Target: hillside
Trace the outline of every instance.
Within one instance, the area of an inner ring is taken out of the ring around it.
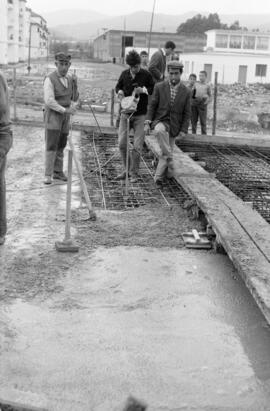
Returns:
[[[107,17],[95,12],[87,10],[66,10],[64,11],[51,13],[47,15],[48,23],[51,32],[62,33],[63,36],[71,36],[80,40],[85,40],[92,37],[96,37],[98,33],[102,33],[102,29],[115,29],[124,30],[124,26],[128,30],[148,31],[150,26],[151,12],[140,11],[126,15],[114,17]],[[250,29],[255,29],[259,28],[262,32],[270,30],[270,14],[258,14],[254,15],[242,14],[238,15],[220,15],[221,21],[228,24],[232,24],[235,20],[239,20],[240,25],[248,27]],[[153,31],[175,32],[177,28],[180,24],[198,13],[193,11],[187,13],[175,15],[156,14],[154,18]],[[201,13],[206,15],[210,13]]]

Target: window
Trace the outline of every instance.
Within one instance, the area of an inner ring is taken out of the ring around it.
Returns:
[[[268,50],[269,48],[269,38],[267,37],[257,37],[257,49],[260,50]]]
[[[216,42],[215,46],[218,48],[227,48],[228,46],[228,36],[226,35],[217,34],[216,37]]]
[[[231,35],[230,38],[230,48],[239,49],[241,48],[241,42],[242,38],[241,36]]]
[[[243,41],[243,48],[246,49],[255,49],[255,36],[244,36]]]
[[[256,64],[255,76],[258,77],[266,77],[267,67],[267,65],[262,65],[258,64],[257,66]]]

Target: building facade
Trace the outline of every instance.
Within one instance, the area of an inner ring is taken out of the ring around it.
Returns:
[[[28,60],[29,48],[32,58],[41,58],[47,56],[48,42],[48,31],[45,20],[30,9],[26,7],[26,0],[0,0],[0,65],[14,64]]]
[[[125,48],[131,48],[148,50],[150,32],[135,31],[107,30],[93,40],[94,57],[103,61],[111,61],[115,59],[117,63],[123,61],[125,54]],[[203,51],[204,47],[206,44],[206,36],[189,36],[179,35],[175,33],[157,32],[152,32],[151,37],[151,49],[154,50],[164,46],[165,42],[169,40],[173,41],[176,45],[176,53],[191,52],[198,52]]]
[[[260,82],[261,83],[270,83],[270,34],[266,33],[228,30],[211,30],[206,32],[207,40],[204,53],[185,53],[180,57],[184,64],[184,75],[186,79],[190,73],[194,73],[198,74],[200,70],[205,70],[208,74],[208,81],[214,82],[214,73],[218,71],[218,82],[225,84],[241,83],[243,84]]]

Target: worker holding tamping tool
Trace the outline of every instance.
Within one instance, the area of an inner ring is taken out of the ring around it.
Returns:
[[[79,96],[76,75],[69,75],[68,71],[71,65],[71,56],[61,52],[55,54],[55,60],[56,70],[48,75],[44,82],[44,95],[45,107],[44,111],[46,152],[45,155],[45,175],[44,184],[51,184],[55,180],[66,182],[67,178],[63,171],[63,164],[64,152],[67,142],[67,137],[69,133],[70,123],[70,116],[74,114],[76,110],[72,103],[77,101]]]
[[[134,113],[130,119],[130,125],[134,130],[134,143],[131,155],[130,170],[131,178],[131,182],[137,181],[139,174],[140,157],[144,139],[144,123],[147,110],[148,100],[148,95],[152,94],[154,83],[152,77],[148,71],[141,68],[141,59],[139,54],[135,50],[131,50],[126,57],[126,62],[129,66],[129,69],[123,71],[121,74],[116,86],[116,92],[121,102],[122,109],[121,112],[119,130],[119,148],[123,162],[124,170],[120,175],[115,178],[118,180],[125,180],[126,176],[126,166],[128,161],[127,156],[128,132],[128,120],[130,116],[129,106],[129,101],[128,96],[130,99],[130,108]]]
[[[175,143],[175,139],[178,135],[183,136],[187,133],[190,119],[190,90],[184,85],[180,81],[183,68],[183,64],[178,61],[170,61],[167,66],[169,79],[162,82],[156,83],[150,105],[148,111],[145,123],[145,129],[146,135],[152,129],[154,133],[161,150],[155,176],[155,181],[158,188],[162,188],[164,176],[171,178],[173,175],[173,148]]]

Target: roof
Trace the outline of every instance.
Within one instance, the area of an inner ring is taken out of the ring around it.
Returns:
[[[241,57],[250,58],[248,57],[255,58],[261,58],[266,59],[270,58],[270,53],[268,54],[255,53],[251,52],[248,53],[239,51],[240,52],[227,52],[221,51],[223,52],[216,51],[210,52],[184,52],[181,54],[181,58],[185,57],[186,56],[203,56],[201,57],[208,56],[208,57],[215,56],[223,56],[237,58]]]
[[[108,29],[101,34],[95,37],[94,40],[95,40],[107,34],[112,32],[114,33],[137,34],[135,33],[141,34],[149,34],[149,31],[135,30],[114,29],[113,29]],[[164,40],[170,40],[170,36],[179,37],[180,40],[182,36],[187,37],[187,35],[183,34],[179,34],[176,32],[163,32],[152,31],[151,35],[159,35],[164,36]],[[200,37],[204,36],[204,34],[196,33],[190,35],[190,37]]]
[[[31,17],[36,17],[40,18],[45,22],[46,22],[45,18],[35,12],[30,9],[31,11]]]
[[[217,29],[213,29],[205,32],[206,34],[209,33],[214,32],[218,34],[226,34],[243,35],[262,36],[266,37],[264,36],[270,37],[270,32],[257,32],[245,30],[235,30]]]

